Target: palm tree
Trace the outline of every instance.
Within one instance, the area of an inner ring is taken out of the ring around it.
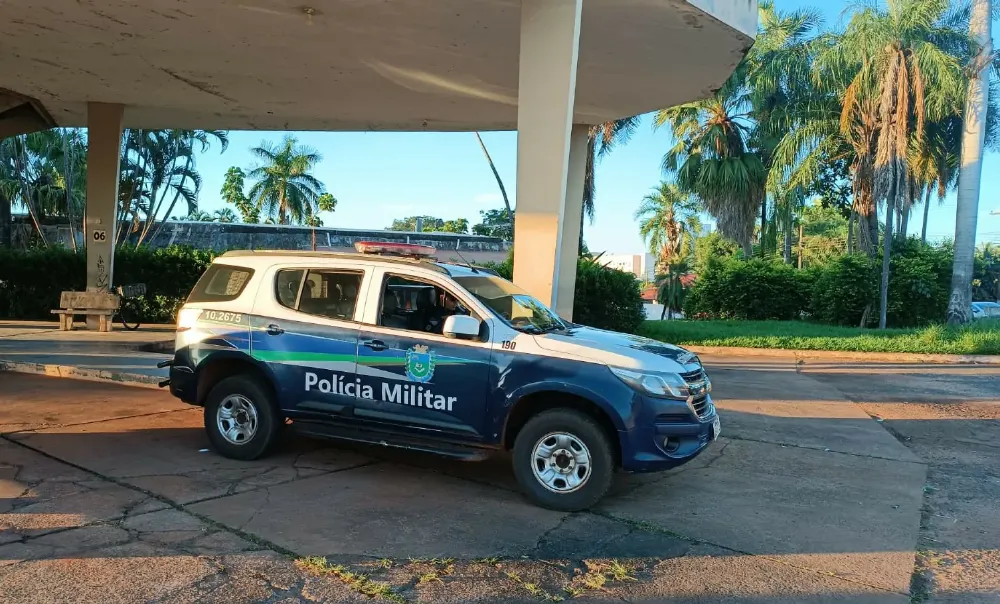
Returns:
[[[763,200],[767,172],[760,156],[749,144],[754,128],[748,94],[728,83],[721,91],[709,99],[659,111],[653,121],[657,127],[669,124],[676,144],[663,158],[663,171],[674,176],[678,186],[703,200],[707,212],[715,218],[720,233],[740,244],[748,258],[752,255],[752,237],[755,223],[754,219]]]
[[[969,32],[976,43],[978,52],[972,62],[972,76],[969,80],[964,111],[964,124],[961,148],[961,171],[959,176],[954,259],[950,298],[947,313],[947,320],[950,325],[965,324],[971,320],[971,285],[974,269],[974,255],[982,166],[982,154],[985,140],[989,85],[989,75],[987,71],[992,52],[991,23],[992,9],[990,0],[974,0]]]
[[[686,290],[682,278],[690,272],[690,265],[686,258],[676,258],[669,263],[663,266],[665,273],[658,275],[657,301],[662,305],[661,319],[671,319],[675,310],[679,312],[683,307]]]
[[[237,217],[235,212],[230,208],[227,207],[216,210],[212,216],[212,221],[223,223],[232,223],[237,222]]]
[[[475,132],[476,138],[492,172],[499,188],[507,213],[506,215],[509,219],[510,232],[514,233],[514,214],[504,185],[497,169],[485,145],[479,132]]]
[[[279,146],[265,142],[250,151],[262,162],[250,169],[247,177],[255,181],[247,197],[268,216],[277,216],[277,224],[288,224],[290,219],[299,225],[316,213],[318,198],[325,190],[324,185],[309,172],[322,160],[318,152],[298,144],[295,137],[287,135]]]
[[[174,153],[171,171],[173,174],[166,184],[174,190],[174,196],[163,215],[168,217],[180,199],[184,198],[189,210],[197,206],[197,198],[201,185],[201,179],[197,172],[194,157],[194,149],[197,144],[203,154],[210,146],[211,139],[217,141],[221,148],[220,152],[225,152],[228,146],[228,132],[220,130],[172,130],[160,135],[173,142]],[[147,215],[146,224],[137,244],[141,244],[149,229],[150,224],[156,222],[163,199],[162,195],[159,202]],[[161,221],[151,235],[153,239],[161,231],[166,221]],[[188,188],[186,182],[190,180],[193,191]],[[194,200],[191,199],[192,192]]]
[[[660,186],[644,197],[635,214],[635,219],[639,221],[639,231],[643,241],[649,245],[649,250],[656,258],[659,265],[665,267],[684,256],[685,243],[697,230],[697,214],[700,209],[697,200],[674,184],[661,181]]]
[[[870,118],[874,109],[875,125],[873,174],[875,199],[885,199],[887,203],[880,298],[879,328],[886,328],[887,297],[894,216],[899,201],[909,188],[909,166],[907,161],[912,139],[924,137],[926,119],[941,119],[956,110],[964,92],[964,80],[958,58],[949,51],[956,46],[956,32],[945,23],[949,8],[949,0],[894,0],[881,9],[870,5],[857,8],[838,44],[826,48],[817,56],[817,63],[835,72],[847,71],[850,75],[843,97],[841,120],[842,128],[860,117]]]
[[[703,200],[707,210],[716,220],[720,233],[740,244],[746,257],[751,257],[755,215],[760,211],[762,243],[766,231],[768,193],[797,187],[779,185],[779,178],[768,186],[776,148],[781,137],[794,123],[785,108],[806,89],[811,57],[810,36],[821,20],[814,11],[777,12],[772,1],[766,0],[759,5],[760,26],[756,43],[723,87],[712,98],[657,112],[654,123],[657,127],[669,124],[675,143],[662,160],[664,171],[675,176],[677,183]],[[788,230],[791,224],[784,220],[783,226]]]
[[[583,213],[589,220],[593,221],[595,210],[596,187],[595,172],[596,163],[608,155],[615,147],[626,143],[630,140],[637,128],[641,119],[638,115],[599,124],[590,128],[588,135],[588,142],[583,199]],[[582,221],[581,223],[581,242],[582,240]]]
[[[921,235],[921,241],[926,242],[927,229],[930,205],[932,195],[936,190],[939,203],[943,202],[948,191],[954,187],[957,181],[961,140],[962,120],[959,115],[949,115],[942,119],[929,122],[925,125],[924,136],[913,140],[911,146],[908,160],[913,178],[924,194],[924,202]]]

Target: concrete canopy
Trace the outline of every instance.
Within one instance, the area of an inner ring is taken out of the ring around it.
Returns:
[[[87,101],[124,104],[124,127],[287,130],[505,130],[516,129],[519,67],[520,0],[5,0],[0,6],[0,87],[32,100],[18,109],[17,118],[24,124],[24,110],[35,108],[42,125],[85,126]],[[573,123],[594,124],[706,97],[725,80],[750,45],[756,25],[756,0],[583,0],[576,100]]]

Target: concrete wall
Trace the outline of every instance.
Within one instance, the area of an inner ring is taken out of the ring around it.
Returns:
[[[152,247],[164,247],[175,244],[215,250],[220,252],[233,249],[257,249],[312,250],[312,228],[306,227],[253,224],[179,221],[170,220],[155,239],[145,242]],[[382,241],[428,245],[438,249],[438,259],[460,261],[459,253],[470,262],[503,262],[507,257],[512,245],[498,238],[447,233],[423,233],[357,229],[315,228],[316,250],[321,251],[354,252],[354,242],[359,241]],[[42,225],[49,243],[71,247],[71,234],[67,225]],[[12,230],[15,247],[26,247],[35,227],[26,223],[16,223]],[[82,235],[77,231],[77,245],[82,247]],[[131,235],[131,242],[135,243],[135,235]]]

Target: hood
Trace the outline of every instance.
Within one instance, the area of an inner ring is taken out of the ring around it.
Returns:
[[[579,326],[575,326],[564,332],[554,332],[535,336],[536,343],[542,349],[553,352],[619,367],[680,373],[691,371],[701,366],[696,355],[680,347],[643,337]]]

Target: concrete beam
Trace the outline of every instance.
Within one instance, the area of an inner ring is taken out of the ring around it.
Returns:
[[[108,290],[112,284],[117,202],[118,198],[120,158],[124,108],[121,104],[88,103],[87,114],[88,138],[88,155],[87,192],[84,236],[87,243],[87,290]]]
[[[565,212],[570,156],[570,137],[575,98],[582,0],[522,0],[519,70],[517,190],[517,202],[515,218],[514,281],[552,309],[557,309],[560,272],[563,267],[559,259],[564,249]],[[570,239],[578,236],[579,225]]]

